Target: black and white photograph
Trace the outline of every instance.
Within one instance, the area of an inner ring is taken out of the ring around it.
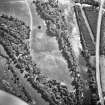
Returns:
[[[105,0],[0,0],[0,105],[105,105]]]

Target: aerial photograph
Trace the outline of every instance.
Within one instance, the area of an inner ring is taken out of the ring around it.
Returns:
[[[0,0],[0,105],[105,105],[105,0]]]

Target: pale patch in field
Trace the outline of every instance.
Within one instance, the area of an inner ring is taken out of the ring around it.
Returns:
[[[80,42],[80,37],[76,26],[74,26],[72,32],[72,37],[70,39],[73,49],[77,57],[80,55],[80,50],[82,50],[82,46]]]
[[[52,59],[52,61],[56,62],[56,60],[58,60],[65,64],[67,63],[63,57],[59,55],[60,56],[57,56],[51,53],[52,54],[48,53],[50,54],[46,54],[45,59]],[[59,52],[58,51],[58,53],[59,53]]]
[[[67,17],[69,15],[69,11],[70,10],[66,9],[65,8],[64,13]]]
[[[70,0],[57,0],[62,4],[69,4],[70,2]]]
[[[41,39],[43,38],[44,34],[45,33],[37,33],[36,36],[36,38]]]
[[[81,47],[80,43],[80,39],[77,35],[76,37],[73,37],[71,42],[73,47],[73,49],[77,57],[79,56]]]

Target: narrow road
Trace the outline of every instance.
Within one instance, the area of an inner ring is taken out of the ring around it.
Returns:
[[[101,4],[100,2],[100,8],[98,18],[97,25],[97,29],[96,42],[96,77],[98,89],[98,92],[100,100],[101,105],[104,105],[104,101],[102,92],[101,83],[101,77],[99,76],[101,76],[100,72],[100,68],[99,64],[100,52],[99,54],[100,50],[100,36],[101,38],[100,34],[101,26],[102,16],[103,8],[104,0],[100,0]]]

